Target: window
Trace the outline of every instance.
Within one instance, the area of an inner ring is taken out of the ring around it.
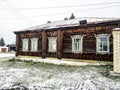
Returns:
[[[23,43],[22,47],[22,51],[26,51],[24,52],[28,51],[28,45],[29,39],[22,39],[22,45]]]
[[[96,50],[97,48],[97,53],[109,53],[109,39],[110,35],[108,34],[101,34],[97,35],[97,47]]]
[[[77,53],[81,53],[82,51],[82,43],[83,39],[82,41],[83,37],[84,36],[78,35],[73,35],[72,37],[71,35],[72,41],[72,52]]]
[[[51,52],[56,52],[57,50],[57,37],[48,37],[49,43],[49,47],[48,51]]]
[[[31,38],[31,51],[33,51],[34,52],[38,50],[38,38]]]

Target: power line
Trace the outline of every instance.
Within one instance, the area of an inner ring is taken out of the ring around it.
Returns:
[[[81,10],[73,11],[74,13],[77,12],[85,12],[94,10],[103,9],[107,8],[116,7],[120,6],[120,5],[112,5],[110,6],[100,7],[96,8],[86,9]],[[36,16],[28,16],[31,17],[35,17],[48,16],[57,15],[64,14],[73,13],[71,12],[64,12],[60,13],[52,14],[47,14]]]
[[[82,12],[92,11],[95,10],[107,8],[116,7],[120,6],[120,5],[113,5],[109,6],[101,7],[88,9],[79,10],[71,12],[65,12],[54,14],[41,15],[38,17],[43,16],[49,16],[54,15],[65,14],[69,13]],[[35,15],[35,17],[36,17],[36,16]]]
[[[85,12],[90,10],[98,10],[98,9],[111,8],[111,7],[117,7],[120,6],[120,5],[111,5],[112,6],[98,7],[99,8],[85,9],[85,10],[80,10],[80,11]],[[75,12],[77,12],[76,10]],[[78,11],[79,11],[79,10]]]
[[[11,31],[8,27],[4,26],[1,22],[0,24],[0,28],[1,27],[6,30],[11,32]]]
[[[74,7],[78,7],[83,6],[81,7],[85,6],[89,7],[90,6],[103,5],[117,4],[119,4],[120,2],[110,2],[108,3],[101,3],[91,4],[87,4],[75,5],[65,6],[51,7],[46,7],[32,8],[14,8],[14,10],[24,10],[37,9],[49,9],[62,8],[67,8]],[[10,9],[0,9],[1,10],[12,10]]]
[[[0,0],[0,3],[5,1],[5,0]],[[7,0],[6,1],[7,1]]]
[[[36,16],[26,16],[29,17],[39,17],[44,16],[42,17],[49,16],[53,16],[58,15],[71,13],[82,12],[93,11],[94,10],[103,9],[107,8],[116,7],[120,6],[120,5],[113,5],[109,6],[101,7],[88,9],[79,10],[71,12],[65,12],[53,14],[47,14]],[[26,18],[25,16],[24,18]]]
[[[31,21],[25,16],[20,12],[19,11],[14,9],[11,5],[6,2],[3,3],[5,4],[10,8],[11,8],[11,11],[10,12],[16,16],[18,16],[16,14],[17,12],[19,16],[20,14],[22,16],[21,19],[28,23],[31,24],[33,22]],[[16,12],[15,14],[12,10],[14,10]],[[23,17],[25,18],[22,18]],[[26,21],[26,20],[27,20],[28,21]]]

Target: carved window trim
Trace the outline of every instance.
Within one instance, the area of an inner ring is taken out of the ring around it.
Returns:
[[[75,53],[82,53],[83,51],[83,36],[81,35],[73,35],[71,36],[72,42],[72,52]],[[76,46],[75,47],[75,45],[76,45]]]

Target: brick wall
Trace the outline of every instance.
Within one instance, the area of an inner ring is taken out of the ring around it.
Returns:
[[[112,35],[113,33],[113,55],[114,69],[115,74],[116,73],[120,73],[120,28],[115,28],[117,29],[113,29]]]

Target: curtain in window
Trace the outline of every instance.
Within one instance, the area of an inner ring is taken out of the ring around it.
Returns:
[[[48,38],[49,42],[49,47],[48,51],[51,52],[56,52],[57,50],[57,37],[50,37]]]
[[[28,45],[29,39],[22,39],[23,44],[22,47],[22,51],[28,51]]]
[[[31,38],[31,51],[33,51],[34,52],[38,50],[38,38]]]

